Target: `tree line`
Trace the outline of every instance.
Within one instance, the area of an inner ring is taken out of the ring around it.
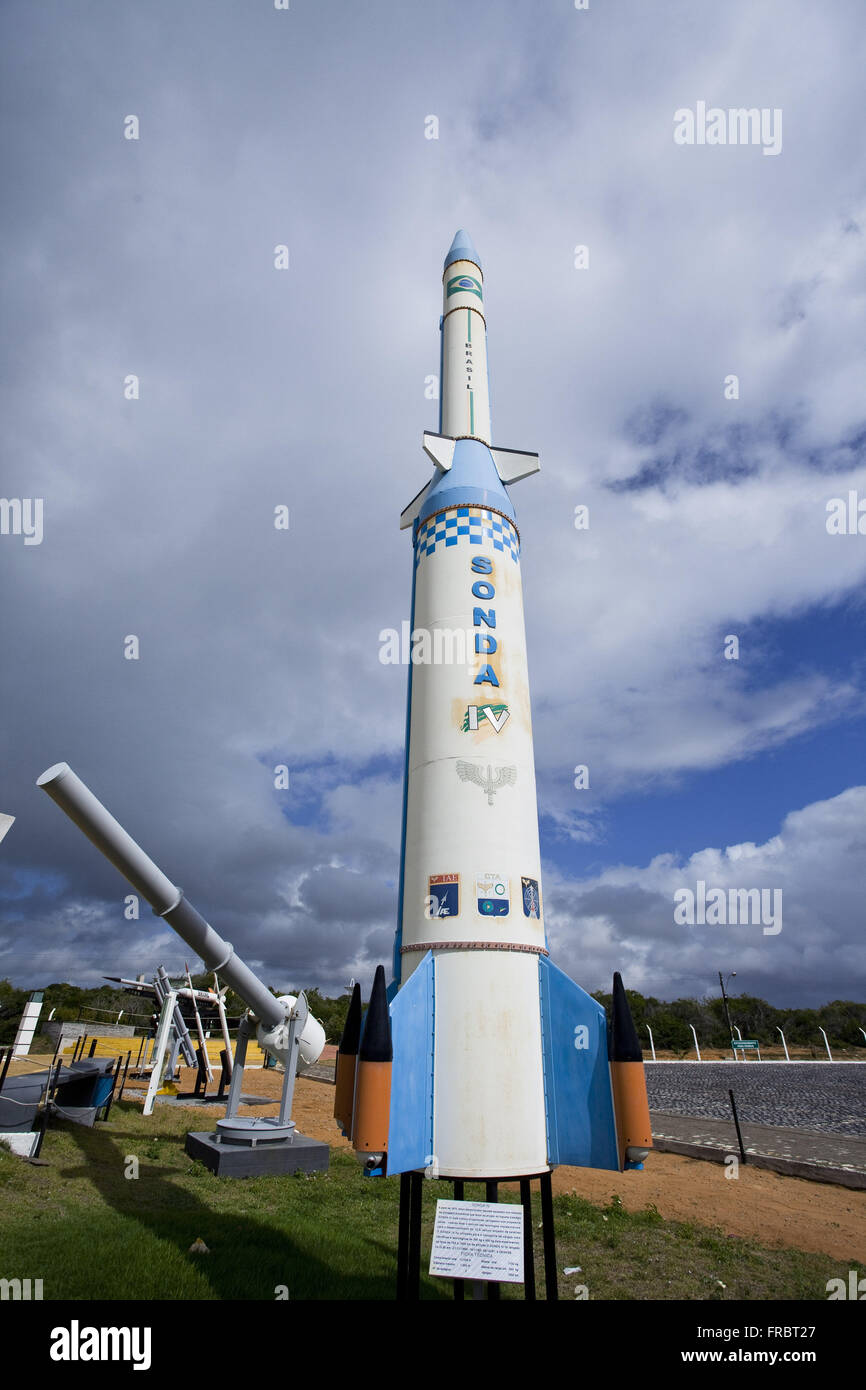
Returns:
[[[783,1029],[788,1046],[824,1047],[819,1028],[824,1028],[833,1047],[866,1047],[861,1028],[866,1028],[866,1004],[837,1000],[817,1008],[777,1008],[755,995],[728,995],[731,1026],[739,1028],[744,1038],[757,1038],[764,1047],[781,1043],[777,1029]],[[730,1045],[722,997],[686,998],[668,1002],[627,989],[627,996],[643,1047],[648,1047],[648,1024],[657,1049],[684,1053],[693,1048],[692,1024],[702,1046],[724,1049]],[[54,1021],[75,1021],[81,1016],[92,1032],[99,1032],[99,1024],[113,1022],[120,1010],[125,1010],[121,1022],[135,1023],[139,1030],[146,1030],[156,1007],[147,996],[132,996],[116,986],[106,985],[88,989],[58,982],[45,987],[40,1027],[54,1008]],[[310,987],[305,990],[311,1012],[322,1022],[329,1043],[339,1043],[348,1009],[349,994],[331,998]],[[30,990],[17,989],[6,979],[0,981],[0,1046],[12,1042]],[[228,990],[225,1003],[230,1022],[235,1025],[245,1007],[241,999]],[[213,976],[202,973],[192,977],[195,988],[212,988]],[[609,1012],[612,996],[601,991],[592,995]],[[287,992],[298,994],[297,987]]]
[[[778,1028],[782,1028],[788,1046],[824,1047],[819,1027],[825,1029],[832,1047],[866,1047],[866,1040],[858,1029],[866,1027],[866,1004],[837,1000],[817,1008],[776,1008],[761,998],[747,994],[727,995],[732,1030],[739,1028],[744,1039],[756,1039],[764,1046],[781,1046]],[[643,1048],[648,1046],[647,1024],[651,1028],[656,1049],[686,1052],[694,1048],[691,1026],[695,1028],[701,1046],[725,1049],[731,1043],[721,995],[702,998],[685,998],[667,1002],[627,989],[627,996]],[[593,996],[610,1012],[610,993],[597,992]]]

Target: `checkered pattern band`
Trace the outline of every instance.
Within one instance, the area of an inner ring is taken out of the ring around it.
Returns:
[[[422,522],[418,530],[415,549],[416,567],[422,557],[432,555],[437,548],[456,546],[462,541],[471,546],[491,542],[494,549],[509,554],[516,564],[519,558],[519,535],[512,522],[500,512],[476,506],[458,506],[439,513]]]

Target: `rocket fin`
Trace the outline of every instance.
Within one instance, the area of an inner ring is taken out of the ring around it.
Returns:
[[[400,529],[406,529],[412,525],[419,513],[421,503],[432,482],[452,468],[455,448],[457,440],[451,437],[425,432],[422,441],[423,450],[434,464],[437,471],[432,480],[428,481],[401,514]]]
[[[429,488],[430,484],[428,481],[401,514],[400,523],[400,529],[406,529],[413,525],[419,513],[422,501]]]
[[[440,472],[446,472],[451,469],[457,440],[453,437],[425,432],[422,441],[422,446],[424,451]]]
[[[604,1009],[546,957],[539,957],[543,1066],[549,1163],[619,1171],[620,1167],[608,1055],[607,1021]]]
[[[540,470],[540,462],[538,454],[529,452],[491,448],[491,452],[500,480],[505,484],[510,484],[521,480],[536,473]]]
[[[431,1163],[433,1155],[433,1058],[435,1003],[435,963],[429,951],[390,1003],[393,1050],[387,1166],[388,1175],[425,1168]]]

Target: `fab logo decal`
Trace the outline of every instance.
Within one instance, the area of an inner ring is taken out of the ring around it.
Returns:
[[[513,766],[503,766],[493,767],[487,764],[486,773],[482,767],[459,759],[456,764],[457,774],[461,781],[475,783],[487,794],[488,805],[493,806],[493,796],[504,787],[513,786],[517,779],[517,768]]]

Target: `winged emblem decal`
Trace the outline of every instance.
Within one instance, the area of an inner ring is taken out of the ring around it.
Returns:
[[[457,774],[461,781],[475,783],[486,793],[489,805],[493,806],[493,798],[496,792],[507,786],[514,786],[517,778],[517,768],[513,766],[503,766],[493,767],[487,764],[486,775],[479,765],[458,759],[456,766]]]

